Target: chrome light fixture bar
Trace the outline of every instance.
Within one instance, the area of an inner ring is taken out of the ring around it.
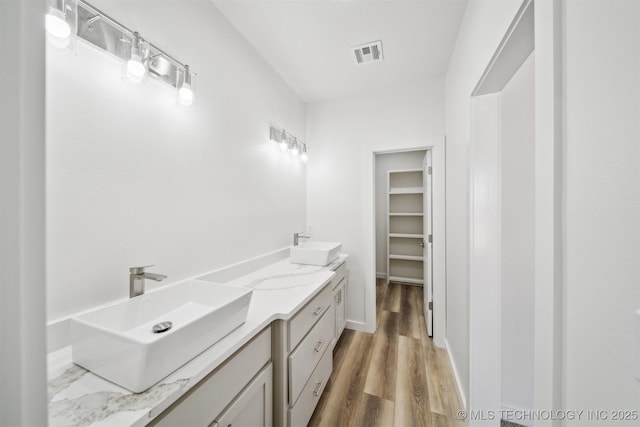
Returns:
[[[75,36],[109,53],[124,62],[123,80],[132,83],[138,83],[148,76],[176,89],[178,101],[183,105],[188,106],[193,104],[194,98],[194,86],[195,74],[191,72],[189,66],[182,63],[158,47],[143,38],[138,32],[131,30],[83,0],[48,0],[59,3],[50,8],[45,19],[59,25],[51,27],[58,28],[59,35],[65,35],[67,31],[62,23],[66,20],[63,12],[67,9],[75,11],[76,22],[72,22],[70,28],[75,29]],[[71,18],[73,14],[66,14],[67,23]],[[58,43],[56,47],[65,47],[63,43]]]
[[[288,133],[283,129],[281,130],[271,125],[269,132],[269,137],[271,141],[279,145],[282,151],[288,151],[295,157],[300,159],[303,163],[306,163],[308,159],[306,144],[301,141],[296,137]]]

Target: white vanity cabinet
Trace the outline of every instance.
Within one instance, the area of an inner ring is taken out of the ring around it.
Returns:
[[[332,373],[333,363],[333,349],[337,339],[344,329],[345,317],[346,264],[343,262],[334,268],[336,274],[332,280],[324,286],[316,296],[296,313],[289,321],[280,320],[272,323],[273,333],[272,354],[274,373],[274,425],[294,427],[307,425]]]
[[[155,426],[209,426],[220,427],[241,426],[271,427],[273,422],[273,393],[273,372],[271,360],[271,351],[272,334],[271,327],[268,327],[230,357],[192,389],[149,424]]]

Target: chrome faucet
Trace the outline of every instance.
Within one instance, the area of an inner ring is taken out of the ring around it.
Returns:
[[[311,237],[311,236],[307,234],[301,233],[296,232],[295,234],[294,232],[294,239],[293,237],[294,246],[297,246],[299,243],[299,239],[303,238],[304,239],[310,239]]]
[[[161,281],[168,276],[160,274],[145,272],[145,268],[149,268],[154,266],[152,265],[148,266],[138,267],[130,267],[130,299],[141,295],[145,293],[145,288],[144,279],[150,279],[156,281]]]

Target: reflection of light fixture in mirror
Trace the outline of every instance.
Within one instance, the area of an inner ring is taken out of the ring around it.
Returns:
[[[306,163],[308,160],[308,158],[306,144],[303,143],[302,145],[302,149],[301,153],[300,158],[303,163]]]
[[[297,157],[299,153],[298,142],[296,138],[293,138],[293,142],[291,148],[291,154],[295,157]]]
[[[287,135],[285,130],[282,130],[281,134],[280,145],[281,150],[285,151],[288,147]]]
[[[189,65],[184,65],[183,76],[181,84],[179,84],[178,95],[178,102],[184,106],[191,106],[194,101],[194,94],[193,79],[194,75],[190,73]]]
[[[77,4],[72,0],[47,0],[48,8],[45,17],[46,40],[54,47],[60,49],[64,49],[70,47],[71,41],[74,35],[75,27],[75,16],[76,14],[74,6]]]
[[[270,141],[274,142],[278,144],[279,144],[280,138],[280,133],[274,126],[270,127],[270,132],[269,137]]]
[[[147,72],[146,66],[144,62],[143,47],[143,42],[138,32],[134,32],[131,41],[131,48],[129,57],[125,64],[125,67],[123,79],[127,82],[137,84],[142,82]]]

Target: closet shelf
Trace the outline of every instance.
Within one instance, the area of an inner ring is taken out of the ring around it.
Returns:
[[[392,188],[388,191],[390,195],[399,194],[422,194],[424,190],[423,191],[423,187],[408,187],[404,188]]]
[[[396,171],[389,171],[388,178],[387,232],[388,239],[387,254],[387,271],[390,280],[407,284],[424,285],[424,251],[417,245],[424,241],[424,199],[423,195],[424,187],[423,172],[420,168]]]
[[[389,282],[402,282],[412,284],[424,284],[424,281],[421,279],[412,278],[408,277],[394,276],[389,276],[388,279]]]
[[[422,256],[400,255],[402,254],[389,254],[389,259],[407,260],[412,261],[420,261],[420,262],[424,261],[424,257]]]
[[[421,234],[416,234],[396,233],[389,233],[389,237],[392,238],[410,238],[423,239],[425,235]]]

